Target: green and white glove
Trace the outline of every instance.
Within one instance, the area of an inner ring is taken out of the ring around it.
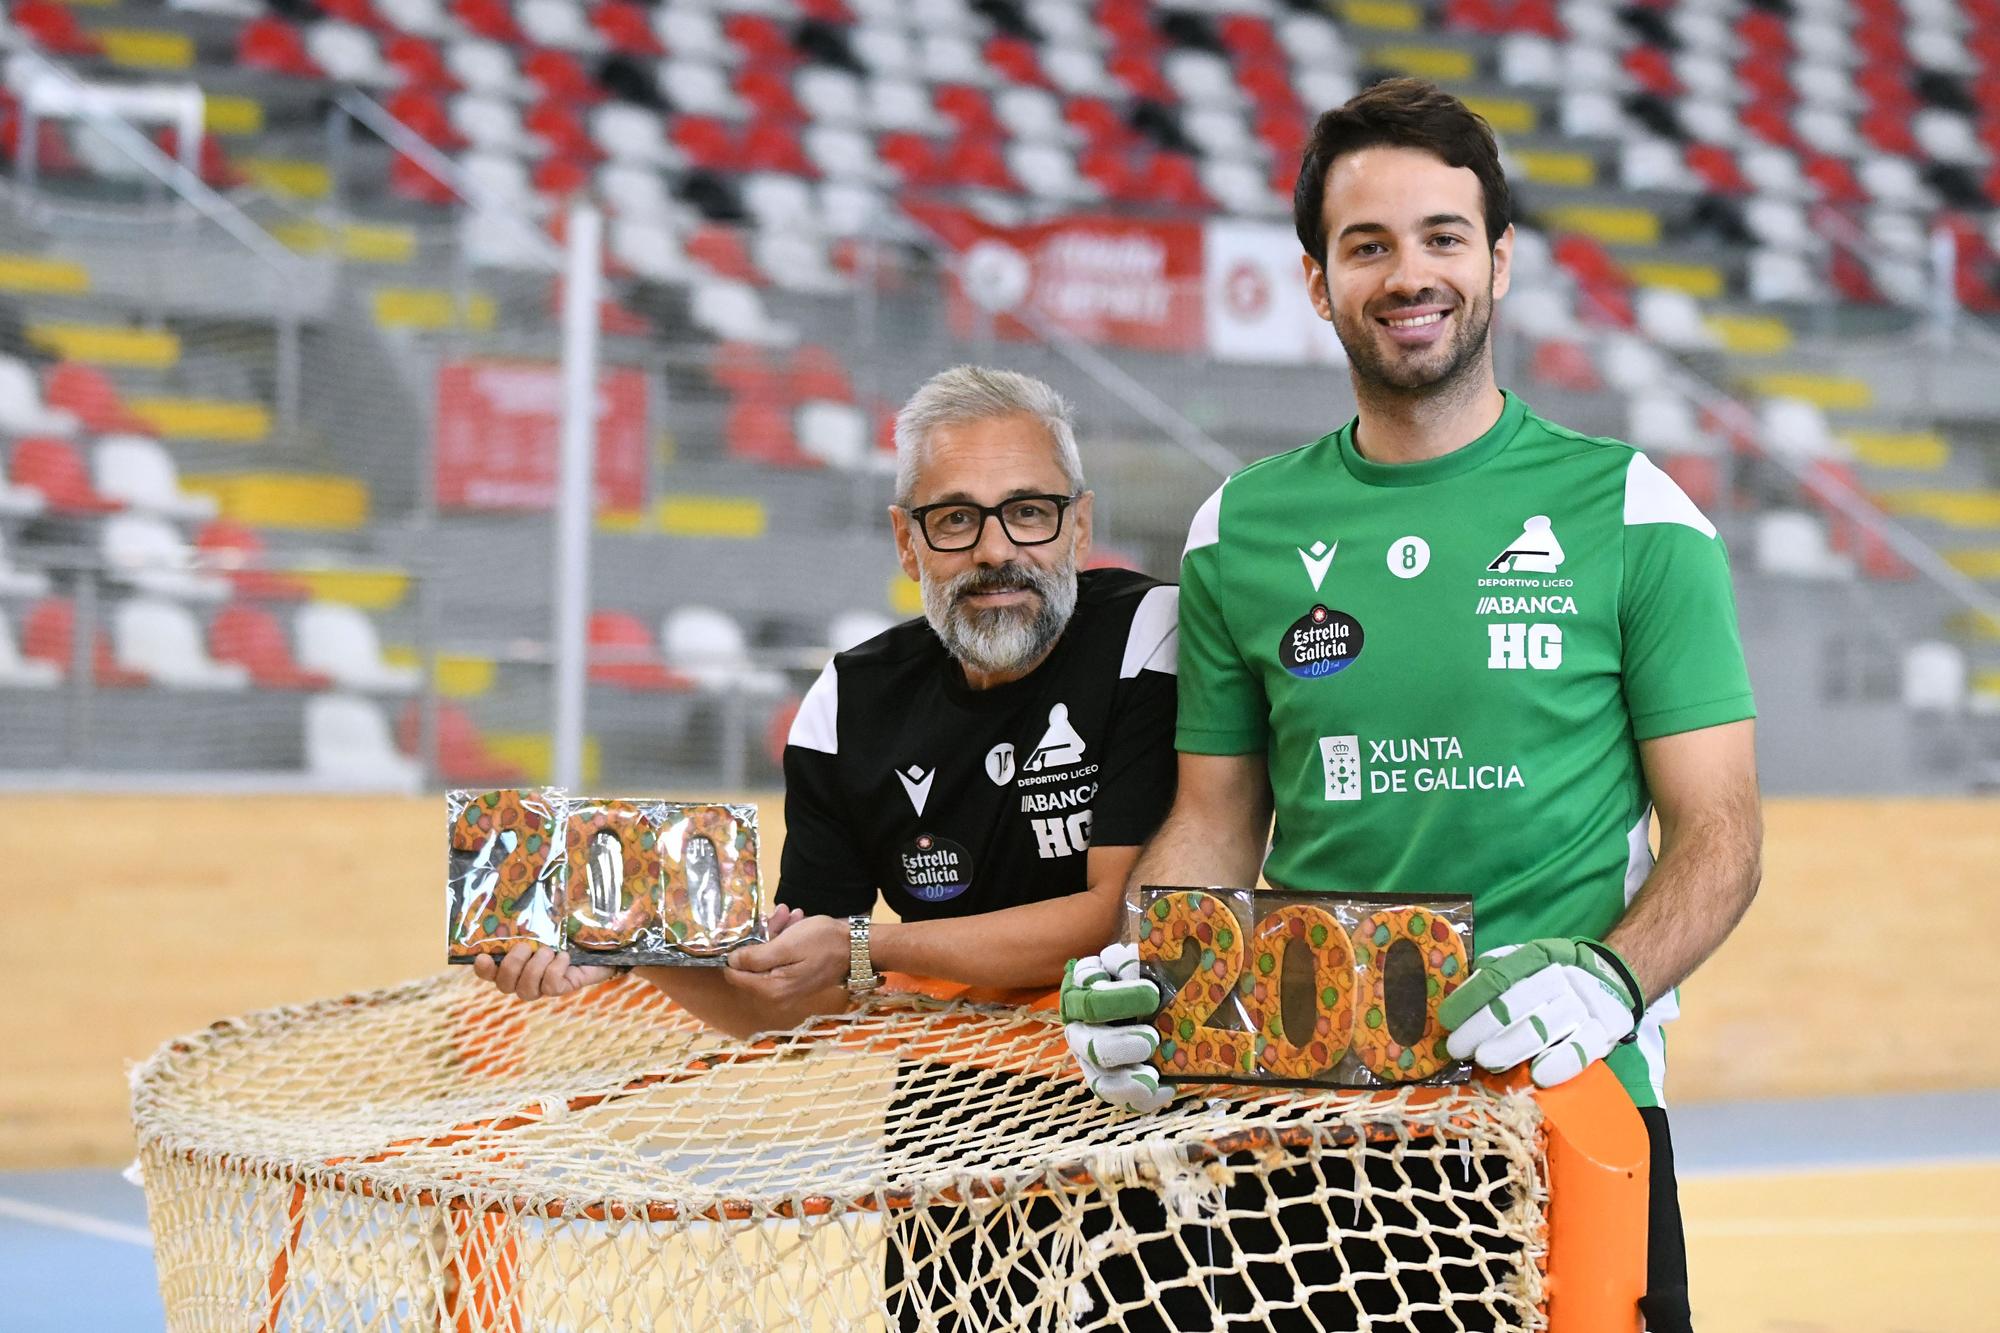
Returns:
[[[1533,1083],[1546,1088],[1565,1082],[1633,1036],[1646,1004],[1628,964],[1606,944],[1585,938],[1546,938],[1481,954],[1464,984],[1442,1002],[1437,1017],[1450,1032],[1446,1049],[1456,1059],[1471,1059],[1488,1070],[1504,1070],[1528,1060]]]
[[[1118,942],[1097,954],[1068,962],[1060,992],[1060,1013],[1065,1022],[1065,1034],[1089,1087],[1100,1099],[1134,1112],[1153,1112],[1172,1100],[1172,1090],[1160,1084],[1157,1071],[1147,1063],[1159,1045],[1159,1036],[1148,1021],[1162,1003],[1158,987],[1141,974],[1136,945]]]

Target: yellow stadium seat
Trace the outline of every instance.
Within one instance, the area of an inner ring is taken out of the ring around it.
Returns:
[[[1469,108],[1485,119],[1498,135],[1533,133],[1538,127],[1539,119],[1535,104],[1519,99],[1478,96],[1467,96],[1462,99]]]
[[[442,289],[378,288],[372,296],[373,319],[380,328],[419,331],[442,331],[463,328],[479,331],[491,329],[496,315],[496,305],[490,296],[474,293],[461,300],[458,294]]]
[[[298,199],[317,200],[327,197],[331,189],[330,169],[324,163],[305,160],[263,158],[241,158],[235,165],[254,182],[274,194]]]
[[[1944,553],[1946,560],[1956,569],[1969,577],[1983,580],[2000,579],[2000,547],[1964,549]]]
[[[268,438],[271,426],[271,413],[262,405],[254,402],[166,397],[149,397],[130,400],[129,408],[165,439],[197,439],[229,443],[259,443]]]
[[[433,680],[439,693],[449,698],[462,699],[476,698],[491,691],[497,675],[498,663],[492,658],[466,654],[440,653],[435,655]],[[382,654],[385,661],[396,667],[417,667],[420,663],[420,655],[413,647],[385,646]]]
[[[84,266],[75,262],[22,254],[0,254],[0,290],[22,293],[73,295],[88,293],[93,285],[90,274]]]
[[[30,339],[67,360],[154,370],[170,368],[179,362],[182,348],[179,336],[169,330],[61,322],[37,322],[28,326]]]
[[[1925,518],[1959,529],[2000,529],[2000,490],[1944,490],[1902,489],[1880,492],[1876,498],[1884,509],[1893,514]]]
[[[768,526],[768,515],[762,502],[754,497],[671,495],[660,498],[655,507],[655,518],[659,530],[670,535],[735,538],[755,538],[763,536]]]
[[[1807,371],[1758,372],[1744,378],[1747,387],[1764,396],[1795,398],[1809,402],[1827,411],[1864,411],[1873,404],[1872,391],[1867,381],[1854,377]]]
[[[1609,245],[1648,247],[1659,245],[1662,223],[1657,213],[1644,208],[1623,206],[1578,204],[1553,207],[1546,212],[1548,223],[1553,229],[1580,232]]]
[[[1522,177],[1537,184],[1580,188],[1593,186],[1596,182],[1596,161],[1589,153],[1549,150],[1515,150],[1509,154],[1512,164]]]
[[[254,526],[320,530],[350,530],[366,525],[371,501],[365,483],[355,478],[331,475],[274,473],[184,474],[182,489],[216,497],[221,516]]]
[[[247,136],[262,133],[265,121],[263,104],[251,97],[210,93],[204,99],[204,125],[209,133],[220,136]]]
[[[1404,32],[1417,31],[1422,25],[1422,11],[1417,5],[1398,0],[1344,0],[1339,9],[1340,16],[1346,25],[1358,28]]]
[[[1377,48],[1372,54],[1372,61],[1388,69],[1443,83],[1467,81],[1475,75],[1477,66],[1474,57],[1468,52],[1449,47],[1436,47],[1412,44],[1397,44]],[[1404,8],[1399,5],[1390,8]]]
[[[1780,317],[1762,315],[1714,314],[1706,317],[1704,324],[1716,337],[1723,351],[1741,356],[1766,356],[1782,354],[1790,349],[1794,341],[1792,330]]]
[[[1841,438],[1849,444],[1859,462],[1877,468],[1927,472],[1940,470],[1949,460],[1951,451],[1947,442],[1935,432],[1850,431],[1841,433]]]
[[[193,40],[185,34],[172,31],[128,28],[103,28],[93,34],[102,42],[106,57],[111,63],[129,68],[182,70],[193,68],[195,51]]]
[[[1634,281],[1642,285],[1681,291],[1702,300],[1715,299],[1723,294],[1725,287],[1724,276],[1718,268],[1706,264],[1643,260],[1630,263],[1626,269]]]
[[[553,767],[552,741],[546,732],[489,732],[485,736],[488,749],[494,756],[524,770],[530,782],[543,783],[551,779]],[[595,736],[583,737],[581,761],[582,781],[586,784],[598,783],[601,768],[601,744]]]
[[[891,577],[888,593],[888,599],[891,609],[896,615],[906,618],[923,613],[922,594],[920,584],[899,573]]]

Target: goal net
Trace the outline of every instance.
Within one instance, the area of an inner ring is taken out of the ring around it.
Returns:
[[[1219,1088],[1186,1093],[1159,1115],[1129,1116],[1096,1100],[1079,1080],[1051,1013],[905,992],[751,1042],[714,1034],[635,979],[529,1006],[459,972],[392,989],[230,1019],[165,1046],[134,1074],[135,1114],[161,1290],[170,1329],[489,1330],[528,1333],[591,1329],[1088,1329],[1203,1328],[1629,1329],[1643,1260],[1644,1130],[1608,1075],[1553,1098],[1485,1085],[1377,1093]]]

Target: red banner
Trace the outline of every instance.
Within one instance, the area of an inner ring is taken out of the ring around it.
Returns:
[[[560,367],[554,363],[482,359],[444,364],[437,373],[436,498],[440,508],[535,510],[551,508],[555,497],[562,394]],[[625,367],[601,371],[597,397],[596,501],[598,509],[638,510],[646,500],[649,386],[643,373]]]
[[[959,273],[947,280],[954,333],[962,337],[976,336],[989,322],[1000,336],[1029,341],[1036,336],[1023,320],[1035,315],[1087,341],[1165,352],[1195,352],[1206,346],[1201,287],[1203,272],[1203,234],[1201,224],[1083,215],[1018,227],[996,226],[960,209],[920,205],[909,210],[941,234],[959,253]]]

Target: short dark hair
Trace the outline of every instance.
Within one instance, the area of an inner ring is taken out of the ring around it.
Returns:
[[[1424,80],[1403,77],[1380,81],[1344,104],[1319,116],[1308,140],[1294,190],[1295,228],[1307,254],[1323,264],[1328,253],[1324,202],[1326,179],[1337,157],[1377,146],[1407,147],[1429,152],[1451,166],[1471,169],[1482,187],[1484,220],[1491,249],[1512,219],[1511,197],[1490,124],[1458,98]]]

